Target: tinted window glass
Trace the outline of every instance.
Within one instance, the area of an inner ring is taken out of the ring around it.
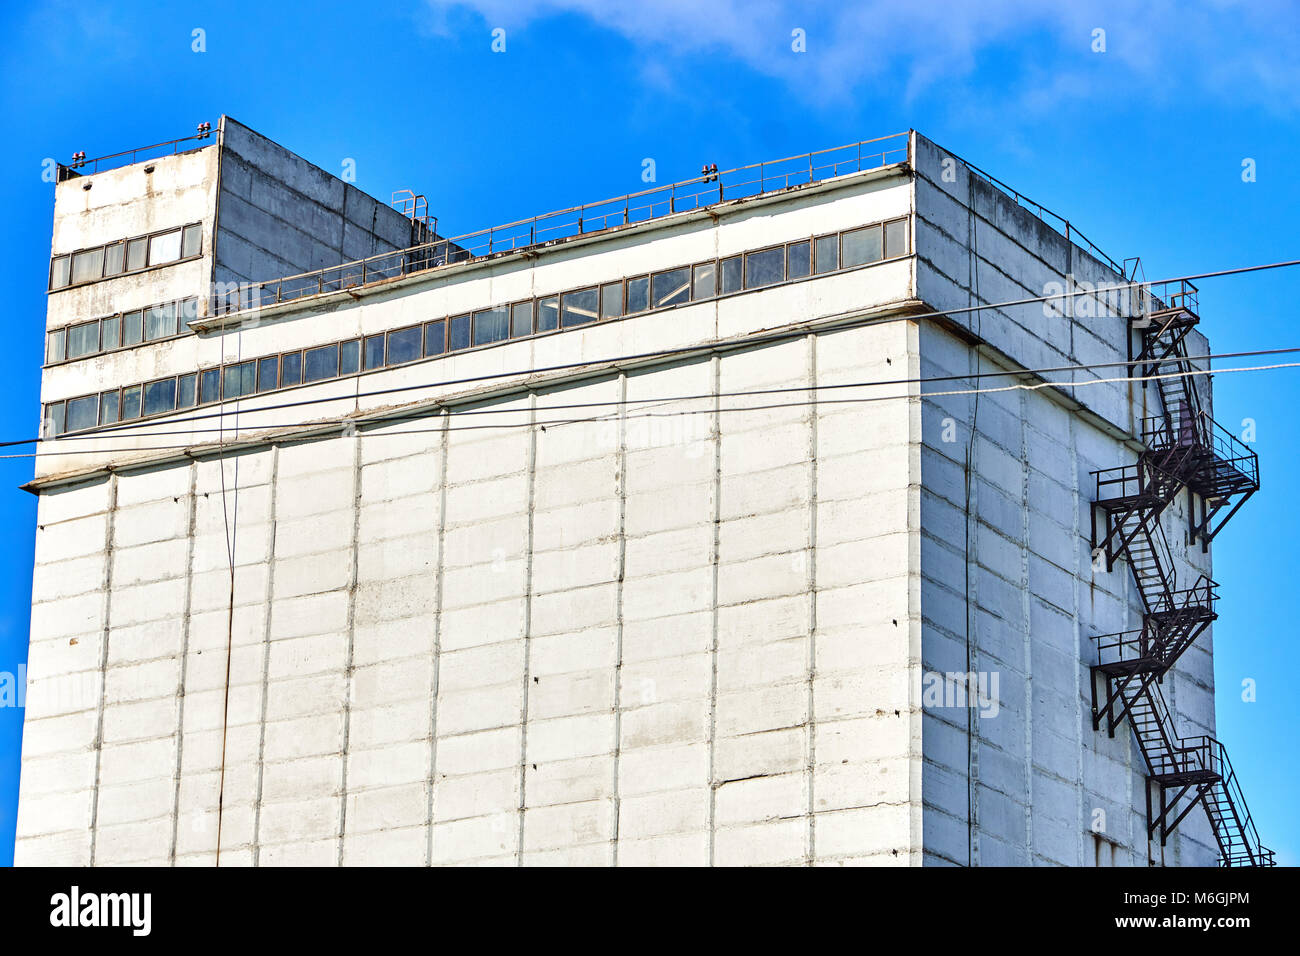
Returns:
[[[532,301],[513,304],[511,311],[511,336],[516,337],[529,335],[533,332],[532,323]]]
[[[364,341],[364,368],[369,369],[378,368],[384,364],[384,335],[368,336]]]
[[[223,398],[228,400],[250,394],[255,390],[255,362],[250,361],[223,368]]]
[[[838,235],[818,237],[815,243],[815,273],[822,274],[835,270],[839,267],[838,258]]]
[[[473,320],[473,343],[477,345],[486,344],[503,340],[508,337],[508,320],[507,309],[504,305],[495,308],[474,313]]]
[[[101,393],[100,400],[99,420],[101,425],[113,424],[118,421],[119,409],[119,393],[115,390]]]
[[[721,290],[724,294],[738,291],[742,288],[743,270],[741,257],[735,256],[721,261]]]
[[[46,362],[51,363],[61,361],[65,358],[65,348],[66,330],[61,329],[47,334]]]
[[[843,265],[849,267],[877,261],[883,258],[883,235],[881,226],[874,226],[843,233],[842,249]]]
[[[716,293],[716,270],[713,262],[694,266],[693,279],[693,287],[692,298],[697,299],[704,299],[713,297]]]
[[[213,368],[200,372],[199,398],[200,404],[206,404],[218,401],[220,397],[220,369]]]
[[[561,325],[566,328],[585,324],[598,319],[598,292],[597,288],[592,288],[563,294],[561,301]]]
[[[559,320],[558,301],[556,297],[552,297],[538,301],[537,331],[542,332],[557,329]]]
[[[808,276],[810,272],[811,247],[809,240],[790,244],[788,248],[788,278],[799,278]]]
[[[70,278],[70,258],[66,256],[55,258],[52,262],[51,268],[50,287],[53,289],[61,288],[69,284]]]
[[[148,239],[141,238],[129,241],[127,245],[126,267],[128,271],[132,271],[144,268],[147,262]]]
[[[130,420],[140,417],[141,403],[141,386],[137,386],[123,389],[122,393],[121,420]]]
[[[627,314],[633,314],[647,310],[649,306],[649,277],[638,277],[627,281]]]
[[[279,366],[278,356],[260,359],[257,364],[257,391],[265,391],[272,390],[278,387],[278,378]]]
[[[623,286],[621,282],[604,284],[601,288],[601,295],[600,312],[601,318],[617,317],[623,315]]]
[[[174,302],[154,306],[147,310],[145,318],[145,334],[148,341],[175,335],[177,327],[176,320],[176,311]]]
[[[87,281],[101,277],[103,264],[103,248],[92,249],[74,254],[72,258],[71,281],[75,283]]]
[[[105,252],[105,263],[104,274],[108,276],[120,274],[123,270],[125,257],[125,243],[118,242],[106,247]]]
[[[197,399],[197,377],[195,373],[190,373],[179,376],[178,385],[177,408],[183,408],[194,406]]]
[[[98,322],[91,322],[72,327],[68,330],[67,349],[67,357],[71,359],[90,354],[98,351]]]
[[[462,315],[450,318],[448,350],[457,350],[467,348],[470,343],[470,315]]]
[[[336,377],[338,373],[338,345],[332,345],[305,351],[303,382],[311,382]]]
[[[757,288],[776,283],[784,280],[784,247],[746,254],[746,288]]]
[[[143,414],[148,415],[170,411],[175,408],[176,390],[176,381],[173,377],[165,380],[149,383],[144,386],[143,401]]]
[[[281,387],[295,386],[301,382],[302,356],[300,352],[282,354],[281,361]]]
[[[387,351],[387,364],[392,365],[413,361],[421,357],[421,328],[417,327],[395,331],[388,334]]]
[[[102,338],[101,347],[105,350],[116,349],[120,344],[120,331],[121,319],[117,316],[101,319]]]
[[[340,344],[339,361],[340,374],[345,375],[357,372],[360,368],[360,340],[351,340]]]
[[[443,354],[445,347],[445,324],[443,319],[425,325],[425,356]]]
[[[184,227],[181,248],[181,257],[187,257],[198,254],[201,250],[202,228],[199,223]]]
[[[899,220],[885,224],[885,256],[889,258],[904,255],[909,251],[907,238],[908,228],[907,220]]]
[[[181,230],[176,230],[152,237],[149,241],[149,266],[174,261],[180,257],[181,239]]]
[[[142,332],[143,316],[140,311],[128,313],[123,316],[123,327],[122,338],[123,344],[128,346],[137,344],[142,341]]]
[[[98,421],[98,395],[70,400],[66,403],[66,423],[65,430],[71,432],[95,427]]]

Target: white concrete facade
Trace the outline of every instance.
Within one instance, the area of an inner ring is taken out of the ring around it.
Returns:
[[[1147,845],[1142,761],[1127,733],[1094,733],[1089,712],[1090,636],[1127,627],[1139,608],[1126,568],[1095,574],[1088,549],[1089,471],[1131,461],[1143,390],[1117,386],[927,397],[923,377],[1127,358],[1123,318],[1045,316],[1040,306],[934,320],[908,314],[1032,296],[1063,275],[1118,278],[961,166],[955,183],[941,177],[942,151],[914,135],[911,162],[585,237],[531,254],[506,255],[208,324],[200,333],[48,369],[44,401],[620,278],[901,217],[911,221],[911,256],[231,402],[182,412],[111,436],[47,441],[32,489],[40,495],[17,864],[976,864],[1213,863],[1213,838],[1194,814],[1163,849]],[[1182,725],[1214,730],[1209,643],[1191,649],[1165,691]],[[932,673],[996,673],[996,715],[925,702]],[[193,153],[214,170],[219,151]]]

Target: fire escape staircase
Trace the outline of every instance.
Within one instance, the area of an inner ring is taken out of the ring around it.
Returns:
[[[1136,463],[1096,472],[1097,491],[1093,509],[1093,552],[1109,572],[1118,559],[1127,561],[1144,608],[1141,629],[1096,637],[1099,663],[1093,668],[1093,724],[1098,731],[1104,721],[1110,737],[1127,717],[1160,798],[1155,804],[1148,787],[1148,838],[1159,833],[1161,844],[1199,803],[1207,814],[1225,866],[1274,866],[1273,852],[1262,845],[1223,745],[1209,735],[1179,738],[1160,689],[1164,675],[1216,617],[1217,584],[1202,574],[1189,586],[1181,586],[1161,518],[1185,487],[1189,493],[1188,543],[1201,542],[1202,550],[1259,486],[1257,456],[1203,411],[1185,340],[1197,323],[1195,287],[1182,281],[1161,289],[1158,297],[1143,287],[1144,301],[1132,326],[1142,338],[1134,369],[1159,392],[1160,414],[1142,421],[1144,448]]]

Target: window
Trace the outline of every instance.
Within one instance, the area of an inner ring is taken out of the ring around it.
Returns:
[[[67,349],[67,359],[74,359],[99,351],[99,325],[98,321],[93,321],[68,328]]]
[[[70,257],[66,256],[53,258],[51,266],[50,283],[50,289],[63,288],[70,283]]]
[[[338,345],[331,345],[323,347],[307,350],[304,356],[304,369],[303,382],[312,382],[332,378],[338,376]]]
[[[364,341],[364,368],[368,370],[381,367],[384,363],[384,334],[366,337]]]
[[[114,316],[101,320],[101,349],[106,351],[118,348],[120,344],[121,316]]]
[[[551,297],[538,301],[537,332],[551,331],[557,329],[559,325],[559,309],[557,297]]]
[[[424,355],[429,356],[444,354],[445,349],[445,323],[443,319],[425,324],[424,337]]]
[[[837,235],[818,237],[815,241],[815,274],[824,274],[838,269],[838,247],[839,239]]]
[[[693,285],[692,298],[697,300],[711,298],[716,294],[716,269],[712,262],[694,266],[693,275]]]
[[[65,348],[66,330],[60,329],[47,334],[46,359],[47,364],[62,361],[65,357]]]
[[[598,291],[595,287],[564,294],[561,299],[561,325],[566,328],[586,324],[598,319]]]
[[[448,342],[448,350],[453,351],[467,348],[470,343],[470,315],[461,315],[450,318]]]
[[[152,266],[174,261],[180,258],[181,242],[181,230],[177,230],[153,236],[149,240],[148,264]]]
[[[257,388],[259,392],[272,390],[278,387],[279,369],[279,360],[277,355],[268,358],[260,359],[257,364]]]
[[[199,404],[208,404],[218,401],[220,397],[220,369],[214,368],[205,370],[199,373]]]
[[[805,277],[810,274],[811,256],[811,249],[810,242],[806,240],[801,242],[792,243],[788,245],[788,277],[792,279]]]
[[[302,368],[302,352],[294,352],[281,355],[281,387],[287,387],[300,384]]]
[[[99,404],[99,424],[104,425],[113,424],[117,422],[119,414],[119,394],[117,390],[101,393]]]
[[[199,302],[198,298],[191,298],[180,301],[178,305],[179,321],[182,327],[179,331],[184,331],[183,327],[188,323],[197,319],[199,312]]]
[[[129,346],[139,344],[142,340],[142,334],[143,312],[136,311],[123,315],[123,345]]]
[[[121,419],[125,421],[140,417],[141,407],[141,385],[122,389]]]
[[[908,220],[900,219],[885,224],[885,258],[892,258],[908,254]]]
[[[649,306],[649,277],[640,277],[629,279],[627,285],[627,314],[635,314],[646,310]]]
[[[148,309],[145,316],[145,333],[146,339],[151,341],[176,335],[177,329],[175,303],[166,303],[153,306]]]
[[[66,404],[66,420],[65,431],[75,431],[94,428],[98,421],[98,394],[86,397],[69,400]]]
[[[421,337],[422,329],[418,326],[387,333],[387,364],[394,365],[415,361],[421,357]]]
[[[143,414],[147,416],[175,410],[176,402],[176,381],[174,377],[145,384],[143,391]]]
[[[746,254],[746,288],[758,288],[784,281],[784,246],[776,248]]]
[[[189,373],[179,376],[178,383],[177,408],[186,408],[195,406],[197,398],[197,374]]]
[[[60,434],[63,430],[63,421],[64,405],[61,401],[46,405],[45,420],[43,434],[44,438],[51,438]]]
[[[74,284],[93,280],[101,277],[103,270],[103,247],[76,253],[72,257],[71,280]]]
[[[201,251],[202,233],[202,224],[193,224],[185,227],[182,234],[180,257],[184,258],[196,255]]]
[[[127,271],[132,271],[143,269],[147,263],[148,240],[143,238],[127,241],[126,266]]]
[[[733,293],[740,290],[743,285],[743,271],[742,260],[740,256],[734,256],[721,261],[721,290],[723,294]]]
[[[508,312],[506,306],[501,306],[473,313],[473,345],[482,345],[504,340],[508,337]]]
[[[654,309],[679,304],[689,299],[690,271],[687,267],[654,274],[652,278],[652,301]]]
[[[105,247],[105,259],[104,276],[110,276],[118,275],[123,271],[125,258],[125,243],[119,242]]]
[[[623,283],[619,281],[602,285],[600,293],[600,315],[602,319],[619,317],[623,315]]]
[[[341,343],[339,347],[339,367],[341,375],[356,373],[360,370],[360,361],[361,345],[360,340],[354,339]]]
[[[228,366],[223,369],[223,398],[227,400],[239,398],[253,393],[255,389],[255,364],[252,360],[232,366]]]
[[[533,302],[529,301],[514,304],[511,308],[511,326],[510,333],[512,337],[529,336],[533,332],[532,311]]]
[[[878,225],[843,233],[843,264],[845,268],[878,261],[883,258],[883,234],[882,227]]]

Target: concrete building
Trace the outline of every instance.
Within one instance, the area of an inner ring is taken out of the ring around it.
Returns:
[[[1207,350],[1185,290],[1108,293],[1125,276],[1073,230],[915,132],[698,179],[444,241],[415,197],[395,211],[224,116],[214,133],[102,164],[78,159],[57,184],[40,450],[30,490],[40,497],[16,863],[21,864],[1211,864],[1236,852],[1218,793],[1235,808],[1241,794],[1199,743],[1153,754],[1147,720],[1186,736],[1214,731],[1210,617],[1152,602],[1145,569],[1154,560],[1166,591],[1209,572],[1216,497],[1151,450],[1189,405],[1209,409],[1209,378],[1183,376]],[[1107,498],[1106,474],[1136,469],[1137,491]],[[1161,383],[1114,381],[1135,356]],[[1238,826],[1251,861],[1264,860],[1252,827]],[[1052,292],[1083,295],[993,308]]]

